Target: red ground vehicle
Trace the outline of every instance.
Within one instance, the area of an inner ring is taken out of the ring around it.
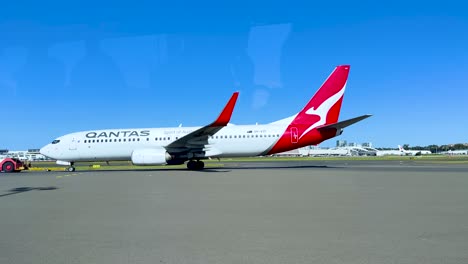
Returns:
[[[0,160],[0,171],[5,172],[20,172],[20,171],[25,169],[25,164],[21,161],[19,159],[13,158],[4,158],[6,159]]]

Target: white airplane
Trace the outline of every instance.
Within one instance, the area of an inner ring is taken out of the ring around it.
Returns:
[[[406,150],[400,145],[398,145],[399,150],[406,155],[412,156],[427,155],[432,154],[432,152],[427,150]]]
[[[193,170],[200,170],[204,168],[203,159],[229,157],[269,155],[311,145],[316,145],[325,140],[332,138],[341,134],[344,128],[371,116],[365,115],[339,122],[338,119],[349,72],[350,65],[337,66],[321,87],[301,111],[290,117],[265,125],[228,125],[238,96],[238,92],[234,93],[217,119],[210,124],[202,127],[141,128],[95,130],[72,133],[59,137],[41,149],[40,153],[46,156],[57,160],[57,164],[69,166],[68,171],[75,171],[74,163],[80,161],[116,161],[129,160],[136,165],[178,165],[187,162],[187,168]]]
[[[396,156],[402,156],[406,155],[405,153],[400,150],[377,150],[376,155],[377,156],[385,156],[389,155]]]

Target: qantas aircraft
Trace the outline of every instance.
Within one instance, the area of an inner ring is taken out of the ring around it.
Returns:
[[[320,88],[303,109],[293,116],[264,125],[228,125],[238,97],[238,92],[234,93],[217,119],[210,124],[202,127],[142,128],[94,130],[73,133],[62,136],[54,140],[40,150],[41,154],[57,160],[57,164],[69,166],[68,171],[75,171],[74,163],[80,161],[116,161],[129,160],[136,165],[178,165],[187,162],[187,168],[191,170],[202,170],[204,166],[203,159],[229,157],[269,155],[319,143],[339,135],[343,132],[343,128],[367,118],[372,115],[364,115],[347,120],[338,122],[339,115],[350,67],[349,65],[337,66]]]

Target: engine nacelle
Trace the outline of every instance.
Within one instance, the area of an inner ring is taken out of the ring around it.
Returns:
[[[131,157],[132,163],[135,165],[161,165],[165,164],[172,159],[171,155],[163,148],[153,148],[151,149],[144,149],[134,150]]]

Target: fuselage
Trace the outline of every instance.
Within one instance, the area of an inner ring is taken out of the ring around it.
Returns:
[[[97,161],[130,160],[133,152],[138,149],[164,148],[171,143],[180,138],[200,128],[201,127],[173,127],[171,128],[146,128],[124,129],[97,130],[77,132],[65,135],[56,139],[51,143],[41,149],[41,153],[54,159],[66,161]],[[207,157],[223,157],[256,156],[266,153],[278,140],[280,136],[284,134],[285,126],[281,125],[273,125],[230,125],[223,128],[214,135],[208,138],[208,144],[206,148]]]

